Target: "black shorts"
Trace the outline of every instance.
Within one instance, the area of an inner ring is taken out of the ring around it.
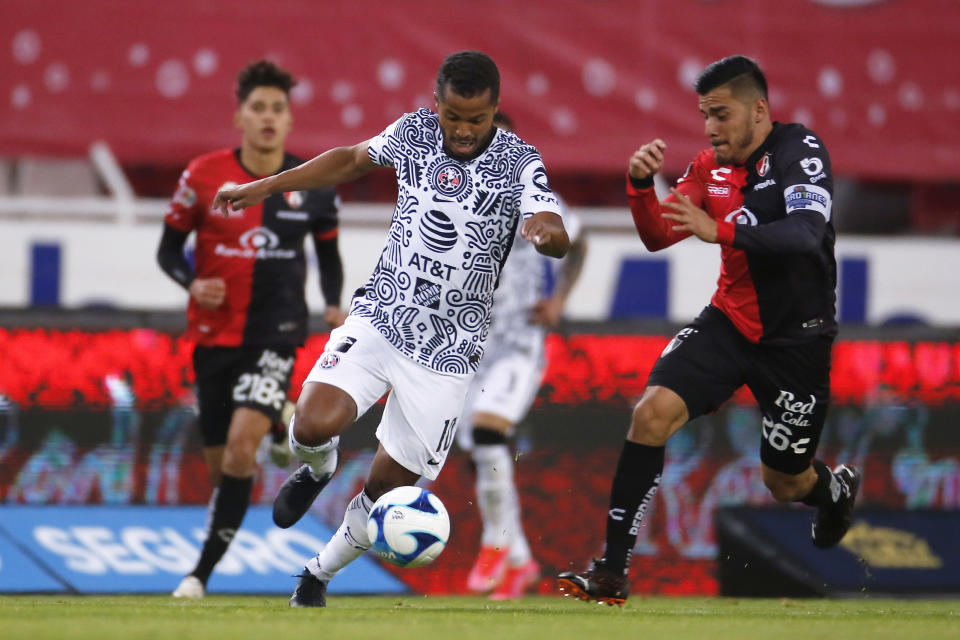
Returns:
[[[715,410],[745,383],[757,400],[762,416],[761,460],[766,465],[782,473],[797,474],[807,470],[818,445],[830,398],[830,373],[832,338],[824,337],[798,345],[780,346],[758,345],[747,340],[718,308],[708,305],[695,321],[680,331],[667,346],[651,371],[647,384],[667,387],[680,395],[686,404],[691,419]]]
[[[208,347],[198,346],[194,348],[193,361],[196,378],[199,409],[199,421],[204,447],[225,445],[233,411],[240,407],[255,409],[266,415],[273,422],[279,421],[282,409],[286,400],[295,361],[296,347]]]

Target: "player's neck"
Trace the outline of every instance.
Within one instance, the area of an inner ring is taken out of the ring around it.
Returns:
[[[247,171],[256,176],[264,176],[276,174],[281,168],[284,160],[284,149],[280,148],[266,152],[260,151],[247,145],[242,145],[240,151],[240,162]]]
[[[773,129],[772,122],[768,120],[758,124],[754,131],[754,143],[748,149],[743,152],[742,158],[735,162],[735,164],[744,164],[766,141]]]

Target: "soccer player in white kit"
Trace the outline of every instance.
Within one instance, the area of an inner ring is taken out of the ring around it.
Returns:
[[[221,189],[214,204],[224,211],[252,206],[271,194],[334,185],[355,179],[378,167],[392,167],[397,174],[398,199],[385,247],[370,279],[354,298],[346,323],[332,332],[328,344],[304,383],[290,430],[290,448],[304,464],[282,485],[274,504],[274,522],[289,528],[305,513],[336,470],[339,435],[385,393],[390,392],[376,435],[380,442],[363,490],[350,501],[342,524],[325,548],[305,566],[289,605],[325,607],[327,582],[370,547],[365,520],[374,501],[390,489],[437,477],[454,438],[467,390],[485,350],[494,290],[517,231],[545,255],[561,258],[570,246],[557,199],[551,192],[539,152],[512,134],[494,127],[493,118],[499,106],[499,73],[492,59],[478,51],[461,51],[445,58],[438,72],[435,93],[437,114],[425,109],[404,115],[379,135],[354,146],[334,148],[293,169],[238,187]]]
[[[545,368],[544,342],[547,330],[558,326],[566,300],[581,271],[586,251],[586,243],[576,216],[564,209],[563,222],[571,242],[570,249],[558,266],[554,285],[550,291],[551,262],[543,258],[532,243],[518,235],[500,277],[500,283],[495,293],[490,331],[485,347],[485,354],[468,392],[463,415],[458,425],[457,440],[461,448],[470,452],[476,471],[475,489],[482,525],[481,548],[467,579],[467,589],[479,593],[489,592],[492,600],[519,599],[540,577],[540,568],[532,554],[522,526],[521,507],[513,471],[514,461],[507,438],[530,409],[541,383]],[[513,131],[512,120],[501,111],[495,115],[494,122],[499,128]]]

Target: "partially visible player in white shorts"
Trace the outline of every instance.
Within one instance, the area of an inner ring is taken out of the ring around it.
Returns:
[[[458,444],[467,451],[473,449],[473,438],[474,416],[482,412],[501,416],[515,426],[523,419],[534,402],[542,380],[546,365],[541,341],[538,349],[533,352],[511,346],[500,347],[486,353],[480,369],[469,387],[457,436]]]
[[[546,329],[556,327],[567,297],[577,279],[585,254],[586,246],[577,217],[564,211],[564,223],[572,244],[566,258],[560,264],[553,291],[548,291],[548,264],[528,241],[518,236],[500,276],[500,284],[494,295],[490,333],[486,345],[486,353],[468,393],[457,438],[460,447],[470,452],[476,469],[476,495],[482,523],[481,549],[467,579],[467,589],[479,593],[491,592],[491,600],[519,599],[540,578],[540,568],[533,556],[522,528],[520,502],[513,475],[514,460],[507,440],[533,404],[545,371],[544,344]],[[494,120],[498,127],[513,130],[509,119],[500,111]]]
[[[473,374],[456,375],[439,373],[422,366],[401,353],[367,322],[349,315],[345,324],[333,331],[323,353],[306,378],[305,383],[320,382],[336,386],[351,396],[357,407],[357,418],[365,414],[385,393],[390,392],[376,434],[381,445],[396,462],[430,480],[436,479],[451,447]]]

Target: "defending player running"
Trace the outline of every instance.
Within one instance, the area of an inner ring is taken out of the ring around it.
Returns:
[[[835,309],[836,270],[832,216],[833,177],[825,143],[801,124],[783,124],[771,121],[765,76],[753,60],[734,55],[707,66],[694,85],[711,147],[699,153],[663,203],[657,201],[652,178],[663,167],[666,144],[658,139],[640,147],[629,162],[627,191],[635,226],[646,247],[655,252],[692,235],[702,241],[721,244],[722,267],[716,293],[698,318],[675,336],[656,362],[633,416],[613,480],[607,519],[605,553],[583,573],[565,572],[558,576],[558,588],[581,599],[622,605],[628,594],[631,552],[646,509],[660,485],[666,440],[688,421],[716,409],[744,384],[754,393],[761,411],[761,466],[764,483],[778,502],[801,502],[818,509],[811,534],[814,545],[824,548],[838,544],[850,525],[861,473],[847,464],[831,470],[815,456],[830,397],[830,353],[836,332]]]
[[[285,459],[282,466],[289,462],[281,413],[284,408],[298,346],[302,346],[307,334],[307,309],[304,291],[306,271],[304,237],[312,235],[319,260],[321,286],[327,305],[324,317],[331,326],[342,324],[344,314],[338,309],[344,275],[337,245],[338,228],[335,190],[329,188],[278,192],[259,204],[224,215],[212,205],[217,190],[225,184],[236,184],[296,166],[302,161],[283,150],[292,124],[288,94],[295,81],[288,72],[267,61],[257,61],[239,72],[234,124],[242,133],[240,147],[212,152],[194,159],[183,173],[167,215],[157,258],[164,272],[189,291],[188,336],[197,342],[193,355],[199,403],[199,422],[213,494],[209,506],[207,534],[198,563],[172,594],[179,598],[202,598],[211,572],[225,553],[246,512],[257,467],[256,452],[263,437],[276,425]],[[196,232],[195,268],[185,259],[183,247],[190,232]]]

